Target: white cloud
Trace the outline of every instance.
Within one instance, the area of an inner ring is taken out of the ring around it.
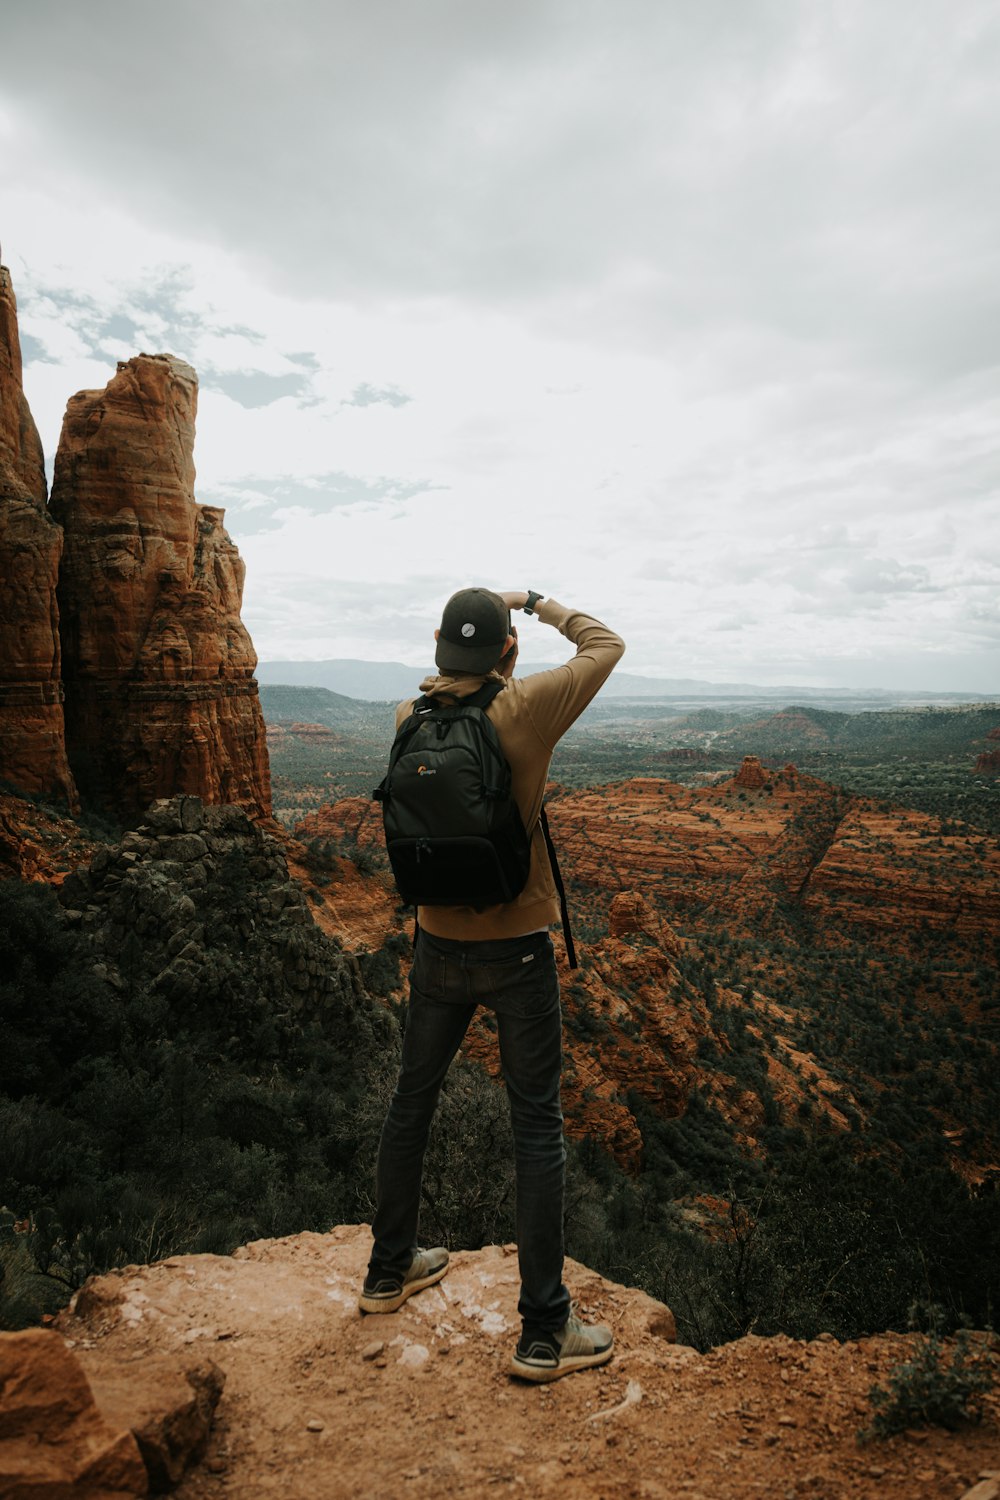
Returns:
[[[889,0],[877,7],[735,6],[518,0],[506,5],[295,0],[277,9],[178,0],[168,27],[125,0],[96,0],[84,10],[40,0],[7,16],[0,68],[0,184],[5,255],[21,302],[28,394],[51,461],[66,399],[80,386],[102,385],[130,352],[169,350],[201,373],[197,496],[228,507],[228,524],[248,563],[247,616],[261,655],[417,655],[442,597],[466,580],[539,587],[605,614],[629,638],[629,668],[678,675],[852,680],[852,673],[939,674],[940,686],[995,686],[989,557],[999,555],[995,251],[1000,200],[991,187],[1000,22],[989,0]]]

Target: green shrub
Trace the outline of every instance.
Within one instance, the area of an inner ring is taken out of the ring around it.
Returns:
[[[981,1420],[983,1399],[993,1386],[997,1360],[991,1351],[971,1351],[968,1331],[961,1330],[953,1341],[950,1360],[943,1338],[944,1316],[942,1308],[929,1309],[931,1325],[927,1333],[919,1337],[908,1360],[890,1370],[888,1388],[876,1384],[868,1391],[873,1414],[871,1424],[859,1433],[859,1439],[883,1438],[907,1429],[940,1425],[952,1431],[965,1422]]]

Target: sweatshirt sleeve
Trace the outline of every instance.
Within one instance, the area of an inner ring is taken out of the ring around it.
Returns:
[[[537,606],[537,616],[540,622],[554,627],[577,647],[576,655],[564,665],[520,679],[526,702],[536,732],[550,750],[589,704],[624,653],[625,645],[622,639],[606,625],[580,611],[567,608],[550,597]]]

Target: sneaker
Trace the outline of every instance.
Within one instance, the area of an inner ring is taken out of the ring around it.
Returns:
[[[398,1309],[409,1297],[442,1279],[448,1267],[449,1254],[443,1247],[427,1250],[417,1250],[407,1271],[403,1275],[379,1274],[366,1276],[359,1304],[360,1311],[370,1313],[389,1313]]]
[[[510,1373],[526,1380],[538,1383],[552,1381],[572,1372],[607,1363],[613,1356],[613,1333],[604,1325],[585,1325],[572,1313],[565,1326],[555,1333],[541,1332],[523,1333],[511,1361]]]

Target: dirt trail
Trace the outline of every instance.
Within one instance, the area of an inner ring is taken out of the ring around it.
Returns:
[[[517,1261],[512,1246],[457,1253],[445,1281],[413,1298],[395,1315],[361,1317],[355,1302],[370,1243],[367,1226],[348,1226],[244,1246],[231,1256],[179,1256],[152,1266],[126,1268],[90,1282],[57,1324],[91,1374],[129,1364],[139,1386],[149,1353],[207,1354],[227,1372],[207,1457],[175,1491],[180,1500],[329,1500],[374,1495],[440,1500],[442,1496],[515,1493],[564,1500],[740,1500],[753,1495],[830,1500],[956,1500],[985,1475],[1000,1474],[1000,1400],[995,1395],[984,1425],[956,1436],[934,1429],[859,1447],[854,1436],[867,1415],[866,1392],[907,1351],[906,1337],[887,1335],[842,1345],[828,1337],[806,1344],[783,1337],[747,1338],[702,1355],[668,1341],[672,1320],[661,1304],[570,1262],[566,1277],[583,1315],[612,1324],[619,1350],[612,1365],[538,1388],[511,1380],[506,1369],[516,1335]]]

